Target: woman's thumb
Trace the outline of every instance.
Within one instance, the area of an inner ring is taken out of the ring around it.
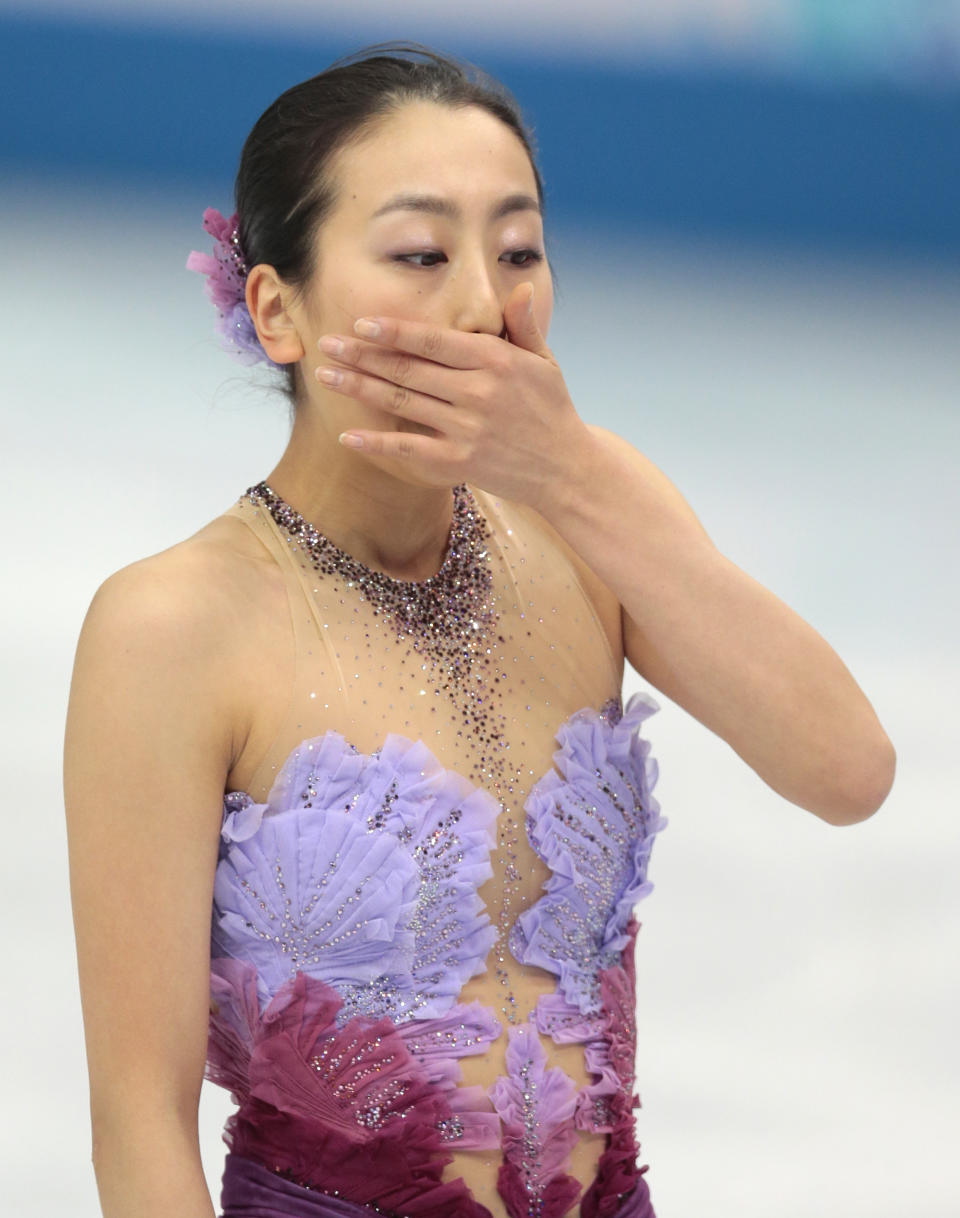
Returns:
[[[504,315],[511,343],[542,356],[550,353],[539,330],[533,310],[534,284],[528,281],[517,286],[508,298],[504,308]]]

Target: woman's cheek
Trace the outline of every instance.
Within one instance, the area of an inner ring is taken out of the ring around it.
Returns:
[[[431,294],[426,285],[421,282],[411,282],[400,290],[395,290],[390,293],[390,303],[380,311],[404,320],[423,322],[430,322]]]

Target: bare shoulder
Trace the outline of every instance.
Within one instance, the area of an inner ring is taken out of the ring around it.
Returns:
[[[222,515],[185,540],[115,571],[99,586],[88,609],[79,640],[74,680],[92,681],[104,690],[124,684],[123,672],[135,672],[142,686],[194,713],[204,708],[207,719],[219,725],[217,747],[231,768],[244,751],[259,714],[269,714],[285,693],[290,660],[285,586],[276,562],[241,520]]]
[[[97,590],[87,617],[108,618],[111,628],[128,635],[146,630],[160,630],[168,639],[180,638],[182,647],[233,654],[250,634],[251,618],[270,611],[283,585],[275,562],[240,520],[221,515],[189,537],[157,553],[135,561],[110,575]]]

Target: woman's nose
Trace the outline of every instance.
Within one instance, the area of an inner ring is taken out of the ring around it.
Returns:
[[[504,332],[504,318],[498,285],[487,266],[479,262],[463,267],[456,276],[451,277],[450,285],[453,296],[451,327],[467,332],[489,333],[500,337]]]

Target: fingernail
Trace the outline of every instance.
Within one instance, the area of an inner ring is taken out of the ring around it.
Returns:
[[[531,283],[531,291],[529,296],[527,308],[528,314],[532,315],[533,309],[534,287]]]
[[[338,438],[339,441],[342,445],[357,448],[363,447],[363,437],[350,433],[341,433]]]
[[[318,347],[329,354],[338,355],[342,354],[344,349],[344,344],[338,337],[329,335],[321,338],[318,342]]]
[[[343,376],[340,370],[328,367],[318,367],[315,374],[317,379],[332,385],[338,385],[342,382]]]
[[[369,319],[361,318],[356,321],[354,325],[354,329],[356,333],[362,336],[372,338],[378,337],[381,332],[381,326],[376,322]]]

